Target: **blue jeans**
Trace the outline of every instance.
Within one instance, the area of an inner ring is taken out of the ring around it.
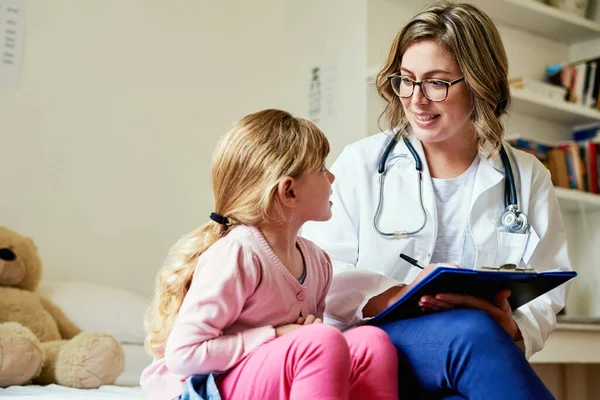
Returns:
[[[542,400],[554,398],[531,367],[522,352],[503,328],[484,312],[470,309],[456,309],[411,319],[389,322],[380,327],[387,332],[398,351],[399,361],[399,390],[401,399],[441,399],[498,400],[502,399],[519,400]]]

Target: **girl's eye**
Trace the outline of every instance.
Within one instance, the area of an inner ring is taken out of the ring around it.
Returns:
[[[323,172],[326,171],[327,168],[325,164],[324,164],[320,167],[319,171]]]

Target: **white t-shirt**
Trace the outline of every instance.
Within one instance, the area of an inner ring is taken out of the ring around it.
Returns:
[[[469,213],[476,173],[480,158],[476,156],[474,161],[466,171],[458,177],[450,179],[442,179],[432,178],[433,187],[437,210],[437,221],[438,231],[435,245],[430,263],[452,263],[466,269],[473,269],[475,262],[475,244],[469,228]]]

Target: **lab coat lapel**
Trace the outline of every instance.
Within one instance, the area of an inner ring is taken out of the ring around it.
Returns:
[[[474,205],[480,195],[497,184],[504,179],[504,169],[500,158],[497,153],[494,157],[488,158],[485,156],[481,156],[475,180],[470,206],[470,210],[472,211]],[[486,142],[485,154],[489,154],[490,147]]]
[[[493,193],[486,193],[499,185],[503,186],[504,178],[504,170],[499,154],[489,159],[485,156],[481,156],[474,184],[470,207],[469,218],[469,224],[473,238],[477,248],[475,264],[475,268],[494,265],[498,251],[497,230],[497,223],[491,223],[495,219],[499,219],[501,210],[497,209],[498,201],[503,201],[504,188],[501,190],[494,190]],[[488,150],[485,154],[489,154]]]

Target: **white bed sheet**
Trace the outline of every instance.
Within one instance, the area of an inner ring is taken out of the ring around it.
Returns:
[[[123,400],[127,399],[138,400],[146,400],[146,397],[139,385],[139,379],[142,371],[152,360],[150,356],[144,352],[143,344],[122,344],[125,355],[125,368],[123,374],[119,376],[114,385],[108,386],[103,386],[97,389],[87,390],[69,388],[57,385],[40,386],[36,385],[22,386],[14,386],[4,389],[0,388],[0,400],[8,399],[12,400],[21,399],[60,400],[81,400],[85,399],[100,400]]]
[[[101,400],[123,400],[127,399],[136,400],[146,400],[146,396],[140,387],[103,386],[97,389],[76,389],[55,385],[42,386],[32,385],[27,386],[14,386],[4,389],[0,389],[0,398],[13,400],[33,398],[43,400],[82,400],[86,399]]]

